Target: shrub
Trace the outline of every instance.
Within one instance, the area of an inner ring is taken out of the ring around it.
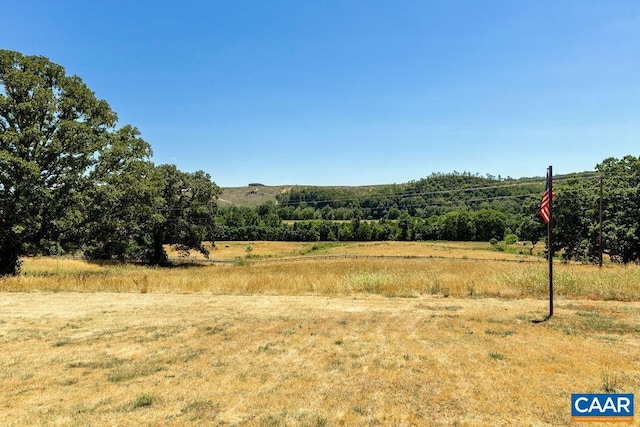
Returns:
[[[518,236],[514,234],[507,234],[504,239],[504,242],[507,244],[515,244],[518,240]]]

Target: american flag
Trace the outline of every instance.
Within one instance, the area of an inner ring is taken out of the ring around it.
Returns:
[[[550,181],[550,177],[547,171],[545,191],[542,198],[540,214],[543,219],[545,223],[549,223],[550,219],[551,211],[551,197],[555,196],[550,194],[549,187]]]

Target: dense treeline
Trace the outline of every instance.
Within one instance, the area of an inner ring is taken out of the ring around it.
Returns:
[[[450,174],[434,174],[426,178],[404,184],[386,186],[364,193],[326,187],[293,187],[290,192],[277,195],[282,218],[295,220],[310,219],[311,211],[321,210],[324,219],[333,219],[344,220],[354,215],[354,209],[364,219],[396,219],[403,210],[411,216],[426,217],[441,215],[452,210],[458,210],[462,205],[472,210],[485,209],[493,209],[512,214],[521,214],[521,201],[528,196],[537,195],[543,190],[543,179],[526,179],[514,180],[510,178],[505,179],[454,172]]]
[[[235,208],[222,209],[217,219],[217,225],[211,238],[218,240],[272,240],[295,241],[375,241],[396,240],[405,241],[428,240],[471,240],[488,241],[493,239],[502,240],[507,229],[507,216],[498,211],[486,210],[475,212],[465,211],[461,212],[453,211],[440,217],[428,219],[408,216],[405,212],[396,220],[382,219],[378,221],[354,219],[347,221],[339,221],[324,219],[307,220],[285,223],[276,215],[268,218],[257,216],[251,208]]]
[[[364,191],[326,187],[293,187],[275,200],[253,208],[233,206],[218,209],[215,199],[221,191],[206,172],[185,173],[170,165],[155,165],[150,161],[151,147],[131,124],[116,128],[117,116],[105,101],[97,99],[78,76],[67,76],[63,68],[43,58],[0,49],[0,276],[18,273],[21,255],[80,253],[95,259],[139,260],[158,265],[168,264],[164,245],[171,244],[186,252],[194,249],[206,254],[204,240],[363,241],[401,240],[526,241],[534,243],[546,237],[546,226],[539,217],[540,201],[544,188],[544,178],[516,179],[462,173],[438,174],[404,184],[381,186]],[[605,159],[594,172],[557,177],[553,211],[555,226],[554,250],[565,258],[593,262],[598,260],[601,236],[604,252],[615,261],[626,263],[640,260],[640,158],[629,156],[619,159]]]
[[[327,187],[294,187],[288,192],[279,195],[276,203],[268,202],[254,209],[245,207],[228,207],[219,209],[211,238],[223,240],[285,240],[302,241],[331,240],[350,241],[419,240],[496,241],[517,239],[533,243],[546,239],[546,226],[539,216],[541,196],[545,186],[543,178],[513,179],[454,172],[450,174],[435,174],[421,180],[398,185],[380,186],[365,192]],[[621,159],[610,158],[596,166],[596,171],[556,177],[554,204],[554,251],[564,258],[597,263],[600,253],[600,206],[602,202],[602,252],[615,261],[626,263],[640,260],[640,158],[627,156]]]
[[[544,184],[542,179],[513,180],[479,176],[466,173],[435,174],[427,178],[405,184],[384,186],[365,192],[327,187],[294,187],[289,192],[279,195],[276,203],[268,202],[256,208],[236,207],[220,208],[216,221],[216,229],[212,237],[223,240],[317,240],[366,241],[393,240],[503,240],[506,234],[517,234],[535,242],[544,234],[544,226],[540,221],[534,220]]]

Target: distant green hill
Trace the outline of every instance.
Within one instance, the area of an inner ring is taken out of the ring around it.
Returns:
[[[452,210],[467,209],[473,211],[484,209],[493,209],[509,215],[522,214],[524,205],[537,205],[544,190],[544,177],[521,178],[517,179],[496,177],[491,175],[481,176],[477,174],[453,172],[448,174],[433,174],[425,178],[400,184],[361,186],[311,186],[295,185],[267,186],[259,184],[251,184],[245,187],[224,188],[219,198],[219,207],[245,207],[254,208],[270,201],[277,205],[278,215],[283,219],[308,219],[315,216],[325,218],[334,217],[329,210],[334,210],[338,215],[336,219],[351,218],[351,214],[345,210],[360,210],[362,219],[394,219],[401,211],[407,212],[410,216],[427,217],[444,214]],[[578,176],[582,177],[594,175],[593,171],[555,177],[560,182]],[[322,215],[311,215],[310,210],[316,211],[324,210]]]
[[[225,188],[220,197],[213,240],[354,241],[382,241],[391,240],[414,241],[437,240],[493,242],[497,250],[505,249],[498,242],[519,241],[535,243],[546,237],[547,227],[540,215],[541,200],[545,189],[545,177],[520,178],[516,179],[455,172],[448,174],[435,174],[419,180],[400,184],[365,186],[268,186],[253,184],[245,187]],[[637,245],[615,246],[627,236],[636,239],[637,211],[632,202],[638,191],[637,174],[629,174],[637,160],[631,156],[621,161],[609,160],[611,172],[601,177],[601,170],[554,176],[554,246],[556,251],[562,251],[565,258],[591,262],[597,258],[599,200],[604,200],[604,231],[609,231],[609,252],[625,262],[638,259]],[[602,190],[605,198],[599,198]]]

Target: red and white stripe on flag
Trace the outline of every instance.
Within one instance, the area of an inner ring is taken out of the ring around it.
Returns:
[[[540,214],[545,223],[549,223],[550,219],[551,211],[551,202],[550,197],[553,197],[554,195],[550,196],[549,187],[550,181],[549,183],[550,178],[547,172],[545,191],[542,198]]]

